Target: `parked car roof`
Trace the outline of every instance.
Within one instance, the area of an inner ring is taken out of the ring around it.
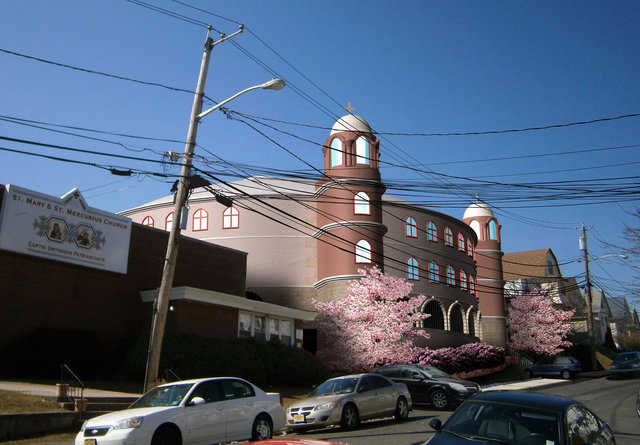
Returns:
[[[474,396],[473,400],[494,402],[510,404],[526,405],[540,409],[553,410],[561,410],[573,404],[580,403],[574,400],[558,396],[545,395],[541,394],[512,391],[483,391]]]

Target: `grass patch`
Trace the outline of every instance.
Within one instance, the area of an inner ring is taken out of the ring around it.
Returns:
[[[41,412],[64,411],[64,409],[60,408],[57,401],[45,399],[41,397],[27,395],[15,392],[5,391],[0,391],[0,413],[5,414],[28,413]]]
[[[482,386],[492,384],[522,380],[526,380],[527,377],[523,370],[517,365],[513,365],[507,367],[501,371],[492,374],[470,378],[468,379],[477,383]]]

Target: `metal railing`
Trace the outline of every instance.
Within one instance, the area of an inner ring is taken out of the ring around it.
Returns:
[[[66,395],[68,399],[74,403],[74,408],[81,412],[85,410],[84,390],[86,386],[67,364],[60,364],[60,379],[62,384],[66,384]],[[67,384],[65,380],[65,376],[70,376],[69,383]],[[75,401],[79,399],[79,403]]]

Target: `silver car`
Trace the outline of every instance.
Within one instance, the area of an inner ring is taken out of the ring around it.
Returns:
[[[368,374],[349,375],[327,380],[316,388],[306,399],[294,403],[286,410],[287,420],[287,429],[297,431],[333,425],[340,425],[345,428],[354,428],[358,426],[361,420],[384,417],[393,415],[398,422],[406,420],[412,407],[412,400],[406,385],[402,383],[396,383],[387,378],[380,375]]]

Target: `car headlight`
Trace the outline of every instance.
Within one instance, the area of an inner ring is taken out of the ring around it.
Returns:
[[[457,383],[449,383],[450,386],[454,391],[459,392],[465,393],[468,391],[467,389],[464,385]]]
[[[634,368],[636,368],[640,367],[640,363],[636,363],[632,364],[633,369]]]
[[[319,411],[324,410],[328,410],[333,409],[337,407],[337,402],[334,401],[334,402],[325,403],[320,405],[317,405],[314,409],[314,410]]]
[[[134,417],[122,420],[115,425],[113,429],[127,429],[138,428],[142,423],[144,419],[144,417]]]

